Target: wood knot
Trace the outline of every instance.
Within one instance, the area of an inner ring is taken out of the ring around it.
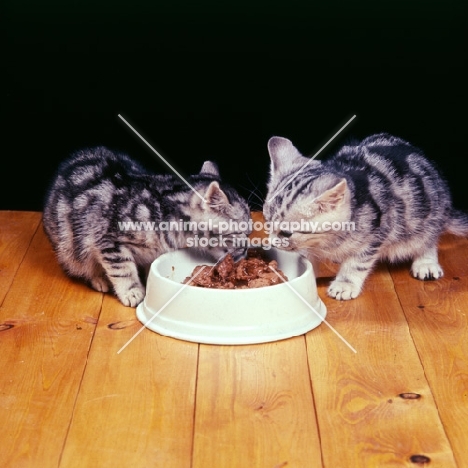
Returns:
[[[401,393],[400,392],[399,397],[403,399],[414,400],[421,398],[421,395],[416,393],[411,392],[407,392],[405,393]]]
[[[458,281],[460,280],[460,277],[456,276],[455,277],[454,275],[453,280]]]
[[[0,332],[8,330],[14,327],[14,324],[10,323],[0,323]]]
[[[423,305],[418,305],[417,307],[421,309],[424,309],[426,307]]]
[[[286,461],[284,462],[283,462],[279,464],[275,465],[275,467],[273,468],[283,468],[287,466],[288,464],[288,462]]]
[[[129,320],[127,321],[120,321],[111,323],[107,325],[108,328],[112,330],[119,330],[124,329],[134,324],[135,322],[135,320]]]
[[[431,459],[427,456],[419,454],[415,454],[417,455],[413,455],[409,458],[412,463],[423,464],[430,463]]]

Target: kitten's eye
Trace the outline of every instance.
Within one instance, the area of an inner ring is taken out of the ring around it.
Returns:
[[[281,230],[278,235],[281,237],[283,237],[287,238],[291,237],[293,233],[288,231]]]

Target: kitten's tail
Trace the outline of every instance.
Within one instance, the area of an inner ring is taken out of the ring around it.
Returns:
[[[446,225],[446,230],[451,233],[458,236],[468,236],[468,214],[456,209],[452,209],[451,216]]]

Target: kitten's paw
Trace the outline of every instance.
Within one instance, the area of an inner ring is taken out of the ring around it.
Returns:
[[[351,283],[342,281],[334,280],[330,285],[327,292],[329,296],[338,300],[348,300],[356,298],[360,294],[361,288]]]
[[[145,295],[145,289],[139,285],[138,287],[134,287],[130,289],[123,294],[119,295],[119,298],[123,305],[130,307],[135,307],[142,302]]]
[[[443,271],[439,264],[432,260],[424,259],[414,261],[411,268],[411,272],[414,277],[421,280],[437,280],[443,276]]]
[[[95,277],[90,281],[92,288],[96,290],[96,291],[103,292],[105,293],[109,291],[109,284],[106,278],[102,277]]]

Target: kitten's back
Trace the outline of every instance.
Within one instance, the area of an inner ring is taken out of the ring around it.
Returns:
[[[123,304],[133,306],[139,303],[144,295],[144,288],[138,271],[147,268],[153,260],[163,253],[187,246],[187,239],[196,235],[208,237],[213,236],[213,232],[201,227],[192,228],[197,232],[183,229],[166,229],[174,221],[177,226],[182,221],[199,226],[209,219],[226,222],[232,219],[245,222],[251,217],[246,201],[232,188],[221,182],[216,164],[206,160],[199,173],[188,177],[190,186],[172,174],[161,175],[150,173],[126,155],[112,152],[103,146],[79,151],[61,165],[46,198],[43,216],[43,225],[63,269],[71,276],[85,280],[96,290],[105,292],[112,288]],[[248,232],[240,231],[226,232],[227,242],[207,242],[203,244],[216,259],[230,251],[234,255],[241,255],[245,249],[234,242],[238,238],[245,238]]]
[[[329,295],[338,299],[352,299],[360,293],[363,283],[376,261],[383,259],[392,261],[413,260],[411,271],[414,277],[421,279],[438,279],[444,274],[437,260],[437,240],[445,229],[457,235],[468,235],[468,216],[453,209],[449,187],[435,165],[426,158],[421,150],[400,138],[383,133],[370,136],[359,142],[350,142],[329,158],[313,164],[301,155],[288,139],[273,137],[268,144],[271,160],[271,171],[264,214],[267,221],[306,221],[312,225],[326,222],[330,225],[352,225],[356,228],[346,232],[342,230],[311,231],[278,230],[275,235],[287,238],[290,249],[331,259],[341,264],[338,274],[328,290]]]

